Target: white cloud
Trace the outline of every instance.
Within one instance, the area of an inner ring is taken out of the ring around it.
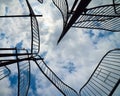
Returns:
[[[12,96],[12,89],[10,87],[10,83],[8,79],[8,78],[3,79],[5,80],[0,80],[0,87],[1,85],[0,92],[0,96]]]
[[[98,36],[100,32],[104,33],[105,31],[92,30],[94,34],[93,38],[89,36],[89,31],[91,30],[82,29],[77,29],[71,28],[69,31],[60,43],[59,45],[56,44],[59,37],[62,31],[62,17],[60,13],[56,7],[54,6],[50,0],[45,1],[43,5],[37,5],[37,8],[35,5],[34,1],[31,0],[31,4],[33,4],[34,9],[39,11],[35,12],[43,14],[43,17],[41,17],[37,18],[39,22],[40,31],[41,37],[41,50],[40,54],[46,52],[45,61],[47,61],[48,66],[66,83],[77,90],[77,92],[88,79],[93,70],[97,65],[102,57],[108,50],[120,47],[120,33],[115,33],[111,35],[103,37],[99,37],[99,39],[98,40]],[[30,47],[30,34],[29,19],[21,18],[15,18],[13,19],[9,19],[6,23],[6,21],[2,19],[2,21],[0,18],[0,26],[4,26],[0,28],[0,32],[5,32],[7,37],[2,40],[3,41],[0,40],[1,47],[7,47],[14,46],[23,39],[23,45],[26,49]],[[37,90],[36,93],[41,95],[42,96],[58,96],[59,92],[50,83],[40,72],[36,65],[35,65],[31,67],[34,68],[30,71],[37,77],[36,82],[36,86]],[[5,10],[5,6],[9,6],[10,7],[9,12],[13,11],[14,12],[8,14],[16,13],[15,14],[21,13],[25,13],[24,12],[20,7],[20,9],[18,8],[22,5],[17,6],[18,2],[19,1],[13,0],[14,2],[8,3],[6,2],[10,0],[5,1],[5,0],[0,1],[3,2],[1,7]],[[72,72],[74,73],[70,73],[69,74],[68,69],[63,68],[64,66],[68,66],[70,61],[74,63],[75,71]],[[8,94],[11,94],[11,89],[9,89],[9,83],[4,86],[7,90]],[[15,74],[17,71],[17,69],[14,70],[15,67],[11,67]],[[0,10],[0,13],[4,14],[5,12],[2,10]],[[91,5],[96,5],[96,1],[94,0],[93,4]],[[18,13],[14,10],[12,10],[17,8],[18,9]],[[31,91],[33,95],[34,93],[32,89],[29,90]],[[3,86],[3,85],[0,81],[0,86]],[[105,0],[102,1],[98,0],[102,4],[101,2],[104,2]],[[94,42],[98,42],[95,45]],[[14,8],[12,7],[14,3]]]

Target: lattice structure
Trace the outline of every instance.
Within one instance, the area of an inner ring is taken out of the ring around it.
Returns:
[[[42,16],[40,15],[35,15],[33,10],[32,9],[31,5],[29,4],[28,0],[26,0],[26,2],[28,6],[30,13],[30,15],[26,15],[6,16],[0,16],[1,18],[10,17],[30,17],[31,25],[31,52],[29,52],[25,49],[9,48],[0,48],[1,51],[5,53],[1,53],[0,56],[1,56],[0,61],[1,61],[0,66],[1,70],[3,67],[6,68],[9,72],[10,70],[6,67],[4,67],[4,65],[8,65],[12,64],[17,63],[18,69],[18,96],[27,96],[30,84],[30,60],[34,60],[38,67],[41,71],[51,82],[64,96],[70,96],[75,95],[73,96],[78,96],[77,92],[73,89],[67,85],[63,82],[62,81],[47,65],[44,61],[38,54],[40,50],[40,38],[38,22],[37,21],[36,16]],[[10,74],[4,74],[4,76],[1,76],[1,79],[9,75]],[[4,58],[3,60],[1,59]],[[41,62],[43,63],[38,63]],[[47,73],[46,71],[47,69]]]
[[[78,28],[79,28],[96,29],[112,31],[113,32],[119,32],[120,30],[120,6],[119,8],[120,4],[120,1],[118,0],[113,0],[113,4],[105,5],[101,6],[97,6],[93,8],[87,8],[88,4],[93,1],[91,0],[75,0],[73,5],[70,10],[69,8],[68,10],[68,2],[70,1],[64,0],[53,0],[53,2],[58,8],[62,14],[63,18],[63,31],[58,41],[58,44],[71,27]]]
[[[0,80],[6,77],[7,76],[9,76],[10,72],[10,70],[5,66],[1,67],[0,68]]]
[[[24,49],[12,48],[0,48],[0,71],[1,69],[0,73],[1,73],[0,79],[2,79],[10,74],[10,70],[5,66],[8,65],[12,64],[17,63],[18,71],[18,96],[27,96],[30,84],[30,60],[33,60],[33,56],[37,55],[39,53],[40,47],[40,40],[38,24],[36,17],[36,16],[40,17],[43,15],[35,15],[30,4],[29,4],[28,0],[26,0],[26,2],[28,6],[30,13],[30,15],[16,15],[4,16],[0,16],[0,18],[4,18],[21,17],[26,17],[30,18],[31,24],[31,50],[29,53],[28,50]],[[37,0],[42,3],[43,1],[41,0]],[[41,59],[40,57],[39,59]]]
[[[113,50],[112,50],[106,53],[103,57],[93,73],[87,82],[80,90],[80,96],[112,96],[116,88],[119,86],[120,82],[120,49],[115,49]]]
[[[16,56],[17,61],[18,73],[18,96],[27,96],[28,90],[29,90],[30,82],[30,60],[28,60],[30,59],[19,62],[19,58],[20,59],[30,58],[29,55],[19,56],[18,54],[23,54],[24,53],[28,54],[28,51],[26,50],[22,50],[16,49],[15,52],[17,55]]]
[[[10,74],[10,70],[5,66],[12,64],[17,63],[18,71],[18,96],[27,96],[30,84],[30,76],[31,72],[30,67],[30,60],[34,61],[37,65],[40,70],[51,83],[65,96],[110,96],[113,94],[117,87],[120,83],[120,69],[119,71],[120,63],[120,49],[110,50],[112,51],[107,52],[105,56],[103,57],[95,70],[86,84],[80,89],[80,93],[77,92],[72,88],[63,82],[47,65],[44,60],[40,55],[39,57],[40,45],[40,36],[38,23],[36,17],[37,16],[42,16],[40,15],[35,15],[33,10],[31,6],[28,1],[29,0],[26,0],[30,13],[30,15],[26,15],[8,16],[0,16],[1,18],[10,17],[29,17],[31,22],[31,50],[29,53],[27,49],[9,48],[0,48],[0,80],[9,75]],[[84,9],[85,14],[82,14],[83,17],[78,17],[80,18],[84,18],[82,22],[89,20],[89,18],[93,18],[90,20],[92,21],[93,19],[94,21],[98,20],[102,20],[102,21],[113,18],[111,15],[109,18],[106,15],[104,18],[100,17],[94,17],[96,18],[90,17],[85,17],[86,16],[91,16],[95,14],[98,15],[100,15],[97,10],[100,8],[105,8],[102,12],[106,12],[105,9],[106,11],[106,6],[104,7],[97,7],[89,9],[86,9],[86,7],[89,3],[92,0],[88,0],[87,3],[86,0],[84,0],[84,3],[86,2],[86,4],[83,9]],[[64,26],[68,26],[67,23],[69,20],[70,22],[69,18],[73,18],[70,16],[74,13],[76,6],[76,4],[79,2],[81,4],[79,0],[75,0],[75,2],[70,12],[71,14],[65,13],[68,12],[68,5],[66,0],[62,0],[65,1],[61,3],[59,0],[54,0],[54,2],[60,9],[63,14],[64,20]],[[113,2],[114,6],[112,5],[112,9],[113,7],[115,8],[113,9],[117,11],[112,11],[111,12],[112,15],[112,12],[115,12],[115,18],[117,18],[119,13],[119,6],[115,4],[120,2],[116,0],[116,1]],[[37,0],[42,3],[43,1],[41,0]],[[63,6],[63,5],[65,6],[65,11]],[[60,2],[60,4],[62,5],[58,6]],[[92,10],[92,12],[94,13],[90,14]],[[74,25],[75,28],[75,23],[72,26]],[[104,90],[102,89],[103,87],[104,89]],[[83,4],[83,1],[81,1],[82,2]],[[110,6],[111,8],[111,5],[109,5]],[[76,20],[74,21],[77,22]]]
[[[37,58],[42,58],[39,56],[37,56],[34,60],[41,71],[48,79],[50,81],[51,81],[52,84],[65,96],[78,96],[78,94],[74,89],[70,87],[66,84],[52,71],[47,65],[44,61],[45,60],[37,60]]]

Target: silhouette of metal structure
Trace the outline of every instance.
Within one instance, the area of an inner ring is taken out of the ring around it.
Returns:
[[[40,48],[40,36],[38,23],[36,17],[37,16],[42,16],[40,15],[35,15],[30,4],[29,4],[28,0],[26,0],[30,13],[30,15],[24,15],[10,16],[6,16],[8,18],[9,17],[30,17],[31,25],[31,49],[30,53],[27,49],[9,48],[0,48],[0,80],[4,78],[10,74],[10,70],[5,66],[12,64],[17,63],[18,69],[18,96],[27,96],[30,85],[30,72],[31,74],[30,66],[30,62],[31,60],[35,62],[40,70],[51,83],[65,96],[110,96],[113,94],[117,87],[120,83],[120,69],[119,71],[120,65],[120,49],[115,49],[108,52],[103,57],[95,70],[86,84],[81,88],[79,93],[69,86],[62,81],[47,65],[44,60],[39,54]],[[1,18],[6,17],[4,16],[0,16]],[[40,1],[42,4],[42,0],[37,0]],[[104,91],[103,89],[104,87]]]
[[[31,23],[31,52],[27,52],[29,51],[27,49],[9,48],[0,48],[0,65],[1,71],[3,68],[6,70],[2,70],[7,72],[2,74],[4,75],[0,77],[2,79],[10,74],[10,70],[5,66],[12,64],[17,63],[18,69],[18,96],[27,96],[30,84],[30,60],[36,61],[35,62],[41,71],[52,83],[64,96],[71,96],[71,94],[75,96],[78,96],[76,91],[67,85],[63,82],[62,81],[47,65],[44,61],[38,54],[40,50],[40,38],[38,22],[37,21],[36,16],[42,16],[40,15],[35,15],[33,10],[32,9],[31,5],[29,4],[28,0],[26,0],[26,2],[28,6],[30,13],[30,15],[18,15],[4,16],[0,16],[0,18],[21,17],[30,17]],[[43,63],[38,63],[41,62]]]
[[[113,4],[99,6],[91,8],[87,8],[87,7],[92,0],[75,0],[71,8],[72,9],[69,9],[68,0],[53,0],[54,5],[55,4],[62,14],[63,20],[63,30],[60,37],[59,36],[58,42],[58,44],[65,35],[71,27],[76,28],[82,28],[93,29],[97,29],[106,30],[114,32],[119,32],[120,30],[120,6],[119,8],[120,4],[120,1],[118,0],[113,0]]]
[[[1,80],[6,77],[9,76],[9,75],[11,71],[5,66],[1,67],[0,68],[0,80]]]
[[[115,50],[111,50],[106,53],[101,60],[93,73],[87,82],[80,90],[80,96],[112,96],[117,87],[119,86],[120,82],[120,49],[113,49]]]
[[[8,65],[12,64],[17,63],[18,71],[18,96],[27,96],[30,84],[30,60],[33,60],[33,57],[37,55],[39,53],[40,47],[40,40],[38,24],[36,17],[40,17],[43,15],[35,15],[32,9],[32,8],[29,3],[28,0],[26,0],[26,2],[28,6],[30,13],[29,15],[16,15],[4,16],[0,16],[0,18],[8,18],[12,17],[10,18],[17,17],[30,17],[31,25],[31,52],[27,52],[29,51],[26,49],[10,48],[0,48],[0,68],[1,72],[0,70],[1,77],[0,75],[0,80],[9,75],[10,74],[10,70],[5,66]],[[37,0],[42,3],[43,1],[41,0]],[[41,59],[40,57],[39,59]]]

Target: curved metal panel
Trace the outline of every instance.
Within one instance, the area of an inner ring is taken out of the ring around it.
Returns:
[[[10,75],[11,71],[5,66],[1,67],[0,68],[0,80],[1,80],[6,77]]]
[[[26,0],[28,7],[30,11],[31,27],[31,51],[32,55],[37,54],[39,53],[40,47],[40,37],[39,34],[40,36],[39,32],[39,28],[37,20],[33,10],[32,9],[32,8],[29,3],[28,0]]]
[[[120,30],[120,26],[119,28],[120,24],[120,15],[116,14],[113,7],[115,6],[112,4],[111,5],[107,5],[96,7],[89,9],[87,9],[86,13],[81,15],[80,16],[73,25],[72,27],[81,28],[96,29],[106,30],[114,32],[119,32]]]
[[[48,79],[64,96],[78,96],[78,93],[72,88],[67,85],[53,72],[47,65],[43,60],[42,61],[40,56],[38,56],[35,60],[35,62],[41,71]]]
[[[80,90],[80,96],[89,96],[87,95],[92,96],[112,96],[112,95],[116,89],[117,87],[120,83],[120,49],[113,49],[115,50],[111,50],[105,54],[101,60],[93,73],[87,82]]]
[[[116,32],[119,32],[120,30],[120,6],[119,8],[120,4],[120,1],[118,0],[113,0],[113,4],[106,5],[94,7],[95,8],[90,8],[88,9],[86,8],[87,6],[91,1],[92,0],[81,0],[81,1],[77,3],[77,0],[75,0],[73,8],[71,10],[73,11],[69,12],[71,13],[70,17],[68,17],[67,21],[64,27],[61,35],[59,39],[58,40],[58,44],[65,35],[71,27],[78,28],[96,29],[105,30]],[[60,1],[54,0],[57,2],[56,5],[57,6],[58,6],[61,11],[62,9],[63,11],[64,7],[60,8],[61,4],[62,5]],[[68,14],[69,14],[69,13],[65,13]]]
[[[62,15],[63,19],[63,28],[66,24],[68,19],[68,4],[67,0],[52,0],[53,2],[60,11]]]
[[[63,30],[62,33],[59,38],[57,43],[59,43],[63,37],[65,36],[65,34],[68,32],[69,29],[72,27],[72,25],[74,24],[77,19],[79,18],[80,15],[84,12],[86,11],[86,8],[91,1],[91,0],[80,0],[80,2],[78,2],[78,0],[75,0],[73,5],[70,11],[70,13],[67,12],[66,14],[69,14],[70,16],[68,17],[67,22],[65,22],[64,26],[63,26]],[[62,4],[60,3],[60,5],[59,6],[61,6]],[[61,9],[63,8],[64,9],[64,7],[61,8]],[[58,0],[59,2],[61,1]],[[66,2],[67,2],[67,1]],[[59,3],[58,3],[59,4]],[[60,7],[59,7],[60,8]],[[66,10],[66,9],[65,10]]]
[[[30,84],[30,66],[29,55],[24,56],[20,56],[16,55],[16,57],[17,61],[18,60],[17,64],[18,68],[18,96],[27,96]],[[19,59],[26,58],[26,57],[29,59],[21,62],[19,62]],[[28,52],[26,50],[21,50],[25,52],[26,51],[27,54]],[[16,50],[16,54],[18,53],[17,48]],[[20,50],[19,53],[21,52]]]

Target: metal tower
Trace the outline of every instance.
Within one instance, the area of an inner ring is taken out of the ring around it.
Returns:
[[[120,0],[113,0],[113,4],[104,5],[100,6],[98,6],[91,8],[87,8],[87,7],[92,0],[75,0],[71,8],[69,10],[69,6],[68,4],[69,0],[53,0],[54,5],[55,4],[62,14],[63,20],[63,30],[61,35],[58,40],[58,44],[71,27],[76,28],[80,28],[95,29],[106,30],[114,32],[119,32],[120,30],[120,6],[119,8],[120,4]]]

